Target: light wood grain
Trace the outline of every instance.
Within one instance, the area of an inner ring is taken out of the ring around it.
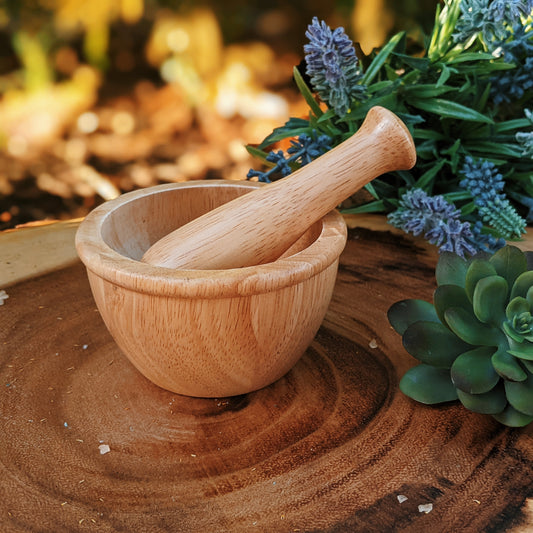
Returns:
[[[31,278],[37,275],[68,266],[78,261],[78,257],[74,245],[74,238],[81,219],[60,222],[56,222],[22,228],[15,230],[0,232],[0,290],[5,288],[16,282]]]
[[[264,387],[284,375],[299,359],[317,332],[328,306],[334,286],[339,256],[346,242],[346,225],[338,212],[331,212],[311,226],[290,252],[276,262],[238,269],[220,270],[175,270],[143,263],[138,260],[150,245],[167,232],[169,226],[178,227],[231,199],[249,194],[258,188],[257,183],[221,181],[189,182],[156,187],[125,195],[82,223],[76,237],[78,251],[87,268],[93,294],[103,319],[116,342],[139,370],[156,384],[174,392],[200,397],[228,396],[246,393]]]
[[[508,429],[486,416],[470,413],[455,404],[432,408],[412,402],[398,391],[398,379],[415,362],[403,349],[400,338],[388,325],[385,312],[391,303],[402,298],[431,298],[437,254],[420,240],[359,227],[350,231],[329,310],[315,341],[289,373],[266,389],[230,399],[194,399],[166,392],[143,377],[122,354],[107,331],[94,304],[83,266],[77,265],[10,287],[10,298],[0,310],[0,531],[10,533],[71,531],[204,533],[295,532],[429,532],[433,533],[528,532],[533,529],[533,428]],[[427,514],[419,512],[418,505],[432,503],[433,509]],[[101,456],[99,445],[108,444],[111,452]],[[399,494],[409,499],[399,504]]]
[[[163,237],[144,254],[142,260],[151,264],[170,268],[203,269],[227,269],[262,264],[276,259],[314,223],[374,178],[388,171],[409,169],[415,164],[416,156],[414,143],[405,125],[392,112],[380,107],[374,107],[369,112],[363,124],[356,134],[341,144],[291,175],[226,204]]]

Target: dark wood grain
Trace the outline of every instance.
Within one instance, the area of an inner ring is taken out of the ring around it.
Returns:
[[[388,233],[353,229],[341,262],[335,293],[323,326],[309,350],[291,372],[270,387],[248,395],[231,398],[197,399],[179,396],[157,388],[138,373],[116,347],[97,313],[81,264],[8,288],[10,298],[0,310],[0,531],[195,532],[382,532],[395,531],[430,532],[531,531],[533,527],[533,429],[509,430],[488,417],[470,413],[456,405],[433,408],[414,403],[398,391],[399,377],[414,363],[386,321],[386,309],[399,298],[432,298],[435,255],[415,242]],[[419,513],[418,504],[434,504],[430,513]],[[100,454],[100,444],[108,444],[110,453]],[[398,495],[409,498],[400,504]]]

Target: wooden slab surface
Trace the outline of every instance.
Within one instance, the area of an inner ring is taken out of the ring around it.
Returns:
[[[434,408],[414,403],[398,391],[399,377],[416,362],[402,349],[401,340],[388,325],[385,312],[394,301],[404,298],[431,298],[436,257],[425,245],[388,232],[357,228],[350,231],[330,309],[316,340],[292,371],[270,387],[245,396],[214,399],[191,399],[163,391],[142,377],[122,355],[107,332],[94,305],[83,267],[79,263],[8,287],[9,298],[0,309],[0,531],[195,532],[488,532],[533,530],[533,428],[508,429],[488,417],[470,413],[456,405]],[[432,504],[430,512],[419,511],[419,505]]]

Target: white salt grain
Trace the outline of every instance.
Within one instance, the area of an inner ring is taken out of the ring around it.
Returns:
[[[405,495],[401,494],[397,496],[397,499],[400,504],[404,502],[408,499]]]
[[[102,445],[99,445],[100,454],[102,454],[102,455],[110,452],[110,448],[109,445],[105,444],[100,444]]]
[[[5,290],[0,290],[0,305],[3,305],[5,301],[6,300],[10,297],[9,296]]]
[[[374,349],[378,347],[378,343],[377,343],[376,339],[371,339],[371,341],[369,343],[369,347],[372,349]]]
[[[429,503],[430,504],[424,504],[418,505],[418,510],[420,513],[424,513],[427,514],[433,510],[433,504]]]

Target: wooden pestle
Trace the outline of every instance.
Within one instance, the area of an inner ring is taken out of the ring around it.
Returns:
[[[256,265],[275,260],[288,248],[315,222],[370,181],[381,174],[395,170],[407,170],[414,166],[416,159],[415,145],[407,128],[396,115],[384,108],[377,106],[370,109],[360,129],[350,138],[305,166],[286,177],[237,198],[190,222],[167,235],[154,244],[143,256],[142,261],[157,266],[185,269],[225,269]]]

